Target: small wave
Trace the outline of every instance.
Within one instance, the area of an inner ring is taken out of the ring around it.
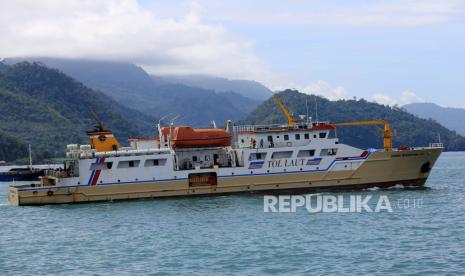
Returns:
[[[404,185],[400,184],[395,184],[397,185],[387,188],[388,189],[402,189],[406,188]]]

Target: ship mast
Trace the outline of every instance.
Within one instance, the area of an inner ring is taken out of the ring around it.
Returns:
[[[31,144],[29,144],[29,168],[32,172],[32,157]]]

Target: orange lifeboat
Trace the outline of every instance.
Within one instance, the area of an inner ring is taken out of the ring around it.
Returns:
[[[173,148],[185,148],[208,147],[223,147],[231,145],[231,135],[227,131],[220,129],[194,129],[188,126],[179,126],[174,128],[172,141],[171,139]]]

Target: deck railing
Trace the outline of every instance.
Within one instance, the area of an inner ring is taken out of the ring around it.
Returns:
[[[300,123],[294,126],[289,125],[285,124],[280,124],[258,125],[246,125],[234,126],[233,129],[234,132],[256,132],[274,130],[293,130],[309,128],[321,125],[325,125],[329,124],[329,121],[320,121],[322,122],[304,123]]]
[[[444,147],[443,143],[430,143],[429,146],[431,148],[444,148]]]

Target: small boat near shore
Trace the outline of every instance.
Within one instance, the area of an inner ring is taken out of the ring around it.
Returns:
[[[40,177],[45,175],[45,171],[44,169],[30,168],[12,168],[9,170],[4,172],[0,172],[0,182],[26,181],[38,181]]]
[[[40,177],[45,175],[45,170],[40,168],[33,167],[32,162],[32,156],[31,145],[29,145],[29,167],[21,167],[19,166],[13,167],[6,171],[0,171],[0,182],[25,181],[38,181]],[[0,165],[6,164],[5,160],[4,162],[0,161]]]

